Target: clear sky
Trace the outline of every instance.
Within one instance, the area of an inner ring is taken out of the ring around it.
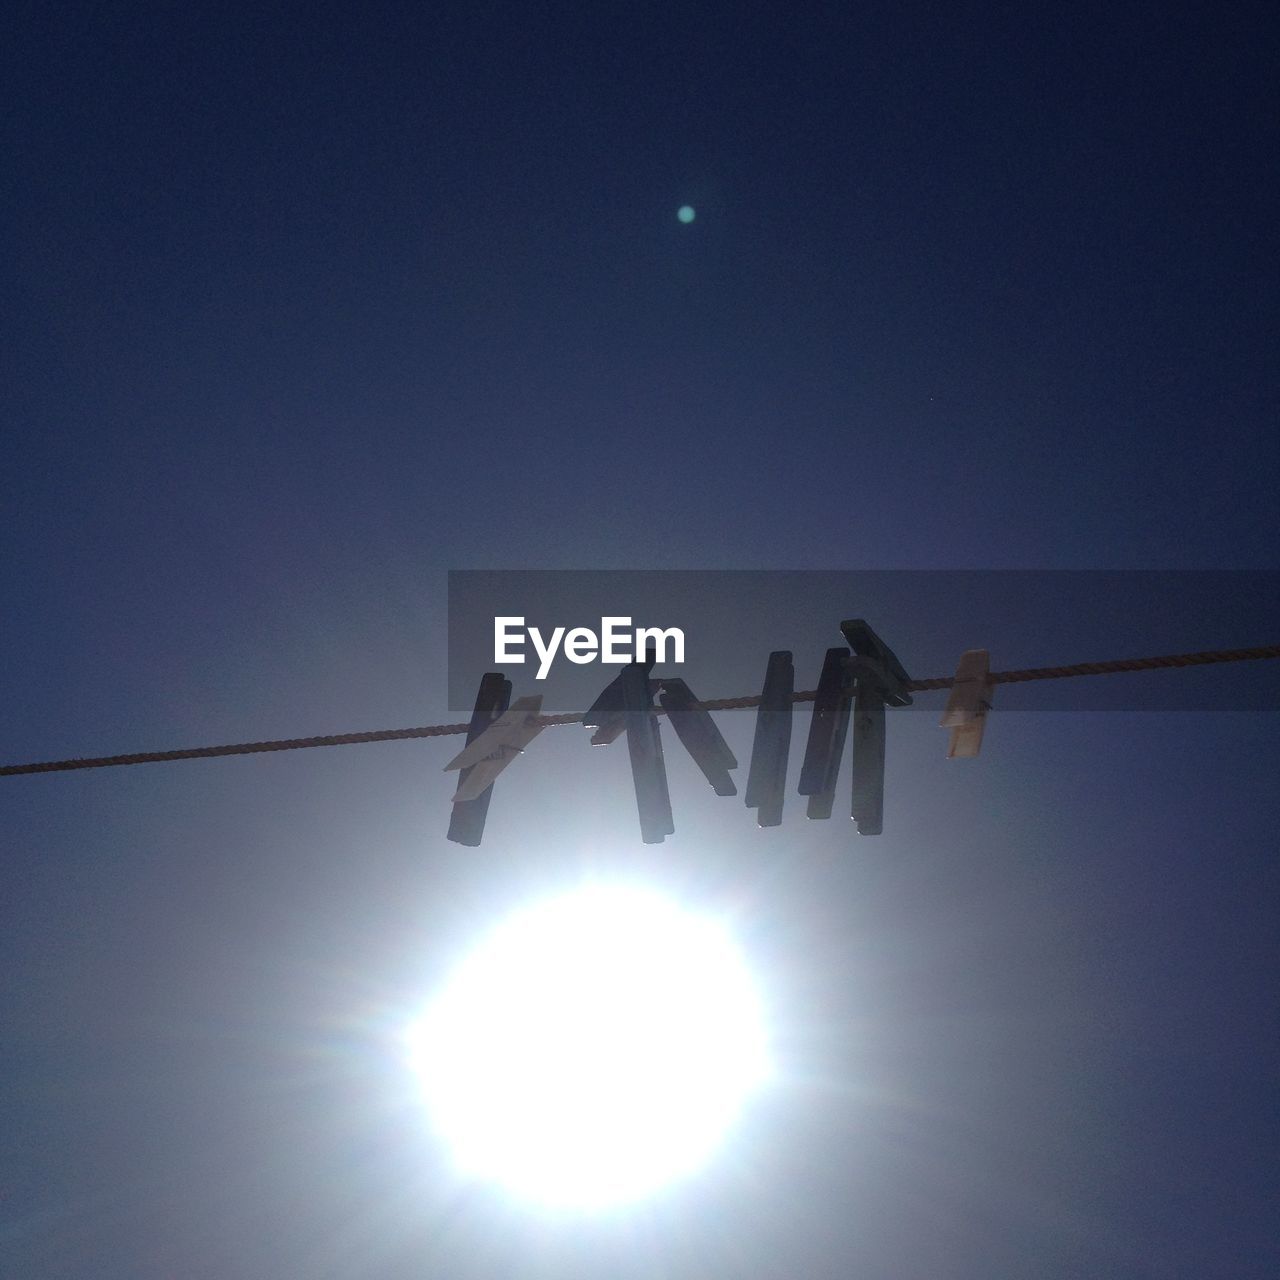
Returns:
[[[418,724],[447,718],[445,572],[464,568],[985,569],[1277,569],[1276,15],[1264,4],[762,5],[190,3],[16,5],[0,49],[3,92],[0,758],[15,761]],[[735,1280],[1273,1277],[1279,1270],[1275,714],[1106,713],[997,715],[978,763],[950,764],[930,714],[892,720],[885,835],[859,842],[845,821],[806,824],[793,796],[783,828],[763,834],[669,750],[677,836],[659,849],[639,846],[623,751],[592,753],[574,731],[547,733],[499,786],[481,850],[447,844],[449,739],[0,781],[0,1276],[17,1280],[365,1280],[622,1277]],[[583,871],[630,874],[733,916],[772,1002],[785,1070],[703,1175],[629,1214],[547,1219],[455,1179],[422,1120],[394,1035],[476,928]],[[835,600],[819,653],[859,603]],[[745,760],[750,716],[723,723]]]

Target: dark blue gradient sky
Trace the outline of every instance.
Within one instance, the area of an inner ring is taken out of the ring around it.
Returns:
[[[12,761],[425,723],[446,716],[444,574],[458,568],[1277,569],[1276,16],[1263,4],[1029,6],[214,4],[16,5],[0,49],[4,95],[0,757]],[[624,759],[549,732],[500,786],[481,851],[446,843],[448,746],[422,742],[2,781],[0,793],[0,1275],[18,1280],[405,1280],[409,1277],[1044,1278],[1270,1277],[1278,1273],[1276,715],[1026,712],[995,719],[977,764],[949,765],[930,715],[892,721],[885,836],[858,842],[846,821],[806,824],[794,798],[782,829],[762,834],[670,752],[677,837],[659,850],[639,847]],[[539,1217],[455,1180],[417,1110],[394,1035],[468,937],[505,908],[584,872],[638,876],[733,915],[771,998],[785,1074],[704,1175],[632,1213],[588,1221]],[[744,760],[751,720],[724,718]],[[832,601],[830,642],[858,602]]]

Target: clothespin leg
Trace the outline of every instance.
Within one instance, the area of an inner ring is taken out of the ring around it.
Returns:
[[[738,793],[729,771],[737,767],[737,761],[710,714],[699,706],[690,688],[682,679],[662,680],[660,702],[676,735],[718,795],[730,796]]]
[[[973,722],[956,726],[951,729],[947,754],[947,758],[975,758],[979,755],[986,721],[986,716],[982,717]]]
[[[813,819],[829,818],[833,804],[835,781],[838,775],[850,716],[848,682],[847,678],[849,657],[848,649],[832,648],[827,651],[815,696],[814,708],[799,784],[799,794],[810,797],[806,814]]]
[[[485,673],[481,682],[467,734],[468,745],[474,741],[508,708],[512,689],[511,682],[498,673]],[[447,836],[450,841],[470,847],[478,847],[482,840],[492,789],[491,783],[482,793],[472,799],[453,804]],[[470,769],[463,769],[458,786],[464,786],[469,775]]]
[[[794,669],[792,654],[787,651],[776,651],[770,655],[756,721],[745,799],[746,806],[757,809],[757,825],[762,828],[781,825],[793,720]]]
[[[885,762],[885,702],[881,690],[871,681],[859,680],[854,698],[853,767],[851,814],[860,835],[877,835],[882,833]]]
[[[674,829],[658,722],[652,710],[651,694],[645,664],[630,664],[621,675],[628,744],[642,838],[645,844],[661,843]]]
[[[818,820],[829,819],[833,810],[836,787],[843,755],[844,746],[850,722],[852,703],[846,695],[837,708],[835,725],[830,749],[826,759],[826,771],[822,783],[822,789],[809,795],[806,807],[806,815],[809,819]]]

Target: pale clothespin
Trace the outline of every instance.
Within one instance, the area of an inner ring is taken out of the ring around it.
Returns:
[[[959,661],[948,700],[939,723],[941,727],[951,729],[947,758],[974,758],[979,754],[988,713],[992,707],[995,686],[990,677],[990,654],[986,649],[964,651]]]
[[[760,828],[781,825],[793,720],[794,669],[791,652],[777,651],[770,654],[757,715],[745,799],[746,806],[757,809],[757,823]]]
[[[512,683],[499,673],[489,672],[482,677],[467,734],[468,745],[476,741],[509,707]],[[473,798],[455,802],[452,807],[447,839],[469,847],[476,847],[481,844],[492,788],[492,781]],[[465,785],[470,776],[471,766],[463,770],[459,785]]]
[[[475,799],[492,785],[495,780],[544,728],[538,721],[542,700],[542,695],[521,697],[473,740],[452,760],[444,767],[446,771],[463,770],[453,801],[456,805]]]

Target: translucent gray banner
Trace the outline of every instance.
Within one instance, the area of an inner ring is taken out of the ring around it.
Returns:
[[[637,627],[681,632],[684,653],[678,654],[670,633],[655,676],[681,676],[703,700],[759,693],[769,652],[785,648],[795,654],[797,689],[814,688],[826,648],[841,645],[840,621],[864,618],[891,648],[913,679],[949,677],[964,649],[988,648],[993,672],[1280,644],[1280,571],[612,571],[483,570],[449,574],[448,698],[451,711],[470,712],[482,674],[499,670],[513,682],[515,696],[542,693],[544,713],[581,712],[622,667],[600,661],[599,643],[612,630],[616,657]],[[1032,710],[1280,710],[1280,659],[1010,684],[999,689],[999,711]],[[505,619],[506,657],[523,654],[524,662],[495,660],[496,619]],[[943,694],[920,694],[914,705],[937,711]]]

